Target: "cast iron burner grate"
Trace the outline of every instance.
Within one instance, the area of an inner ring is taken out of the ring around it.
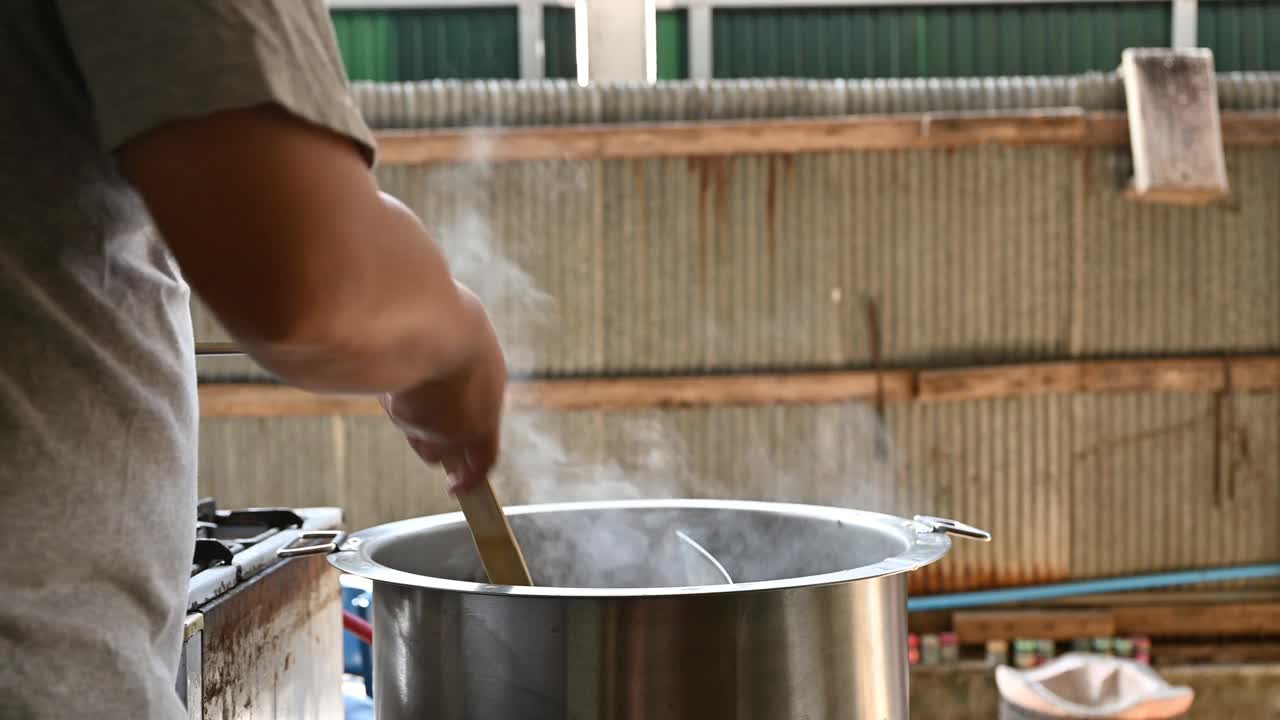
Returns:
[[[303,519],[292,510],[281,508],[259,508],[239,510],[218,510],[214,498],[200,499],[197,505],[197,517],[196,538],[191,572],[192,576],[209,568],[230,563],[235,554],[285,529],[302,527]]]

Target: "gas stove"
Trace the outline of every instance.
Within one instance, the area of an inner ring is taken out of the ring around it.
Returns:
[[[197,505],[197,534],[191,569],[183,650],[176,686],[192,720],[268,717],[341,720],[342,714],[341,591],[337,573],[330,569],[323,555],[280,560],[276,552],[297,539],[301,531],[336,530],[343,523],[340,508],[262,508],[222,510],[209,498]]]

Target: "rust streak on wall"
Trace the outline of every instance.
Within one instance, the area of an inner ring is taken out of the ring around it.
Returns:
[[[768,161],[765,209],[766,253],[768,261],[774,262],[776,251],[776,209],[778,201],[779,167],[781,160],[781,156],[768,156]]]
[[[729,220],[729,212],[730,158],[722,157],[717,157],[712,159],[711,163],[715,176],[716,208],[716,222],[718,231],[723,232],[727,231]]]
[[[698,175],[697,236],[698,253],[700,278],[702,287],[707,288],[710,282],[711,242],[709,226],[709,215],[711,186],[712,182],[710,164],[713,160],[703,157],[690,157],[687,161],[690,170]]]

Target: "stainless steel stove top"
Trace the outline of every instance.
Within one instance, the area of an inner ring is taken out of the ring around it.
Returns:
[[[276,552],[295,539],[300,531],[337,529],[342,523],[342,509],[329,507],[295,509],[275,508],[260,508],[237,510],[219,510],[213,500],[207,499],[200,502],[197,509],[197,535],[189,587],[188,609],[193,610],[252,577],[277,562]]]
[[[188,613],[177,690],[193,720],[215,717],[224,720],[259,717],[283,717],[317,720],[342,718],[342,678],[341,593],[338,576],[321,556],[280,561],[275,554],[305,531],[340,529],[342,522],[341,508],[261,508],[221,511],[212,500],[202,500],[197,507],[197,535],[189,582]]]

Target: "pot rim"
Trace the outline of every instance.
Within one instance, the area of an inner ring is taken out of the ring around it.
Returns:
[[[417,574],[395,569],[374,561],[371,554],[381,545],[404,534],[466,523],[463,513],[457,512],[413,518],[372,527],[350,534],[339,548],[328,556],[329,562],[341,571],[377,582],[448,592],[539,598],[652,598],[760,592],[830,585],[891,576],[916,570],[941,558],[950,549],[951,541],[945,530],[932,523],[873,512],[828,506],[778,502],[687,499],[640,499],[636,500],[567,502],[512,506],[504,508],[509,516],[588,510],[651,509],[704,509],[765,512],[836,521],[884,530],[908,540],[908,550],[873,564],[835,572],[774,580],[720,585],[620,588],[513,586],[471,582]]]

